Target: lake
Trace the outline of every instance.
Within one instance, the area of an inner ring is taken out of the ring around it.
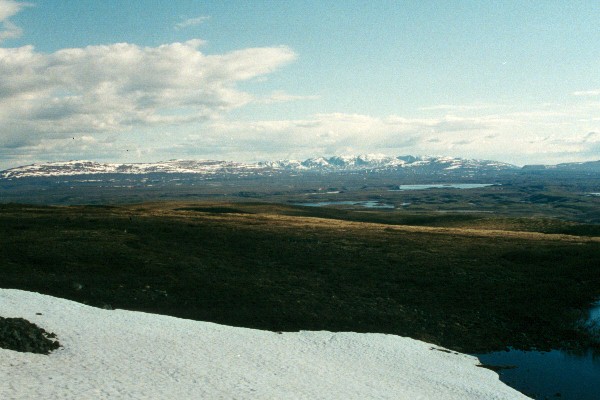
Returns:
[[[295,205],[305,206],[312,207],[322,207],[332,205],[342,205],[355,206],[376,209],[394,209],[395,207],[393,204],[376,201],[322,201],[324,202],[302,203],[292,203]]]
[[[510,386],[535,399],[589,400],[598,400],[600,396],[600,355],[589,350],[578,353],[556,350],[548,352],[512,350],[476,355],[483,364],[502,366],[516,366],[516,368],[498,370],[501,380]],[[589,313],[588,322],[600,324],[600,302]]]
[[[299,203],[292,203],[295,205],[314,207],[323,207],[331,205],[344,205],[376,209],[393,209],[395,208],[394,204],[377,201],[321,201],[323,202]],[[399,191],[420,190],[437,188],[470,189],[480,188],[497,185],[495,184],[482,184],[460,183],[452,183],[448,184],[425,184],[403,185],[399,185],[397,189],[391,189],[388,191]],[[411,203],[402,203],[401,206],[407,206]],[[329,194],[337,194],[340,192],[326,192]]]
[[[418,190],[443,188],[462,189],[471,189],[487,187],[497,185],[495,184],[483,184],[461,183],[453,183],[449,184],[425,184],[403,185],[399,185],[397,189],[392,189],[388,191],[395,191]]]

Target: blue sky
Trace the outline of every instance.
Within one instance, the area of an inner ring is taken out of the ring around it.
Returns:
[[[0,0],[0,169],[29,163],[73,159],[126,162],[208,158],[244,161],[364,153],[439,155],[493,159],[519,164],[593,160],[600,159],[600,21],[599,1],[376,1],[168,1],[60,0],[28,1]]]

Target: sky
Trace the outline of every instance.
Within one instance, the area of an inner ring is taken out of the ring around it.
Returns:
[[[518,164],[600,160],[600,1],[569,1],[365,1],[304,0],[300,1],[154,0],[137,1],[115,0],[0,0],[0,169],[50,161],[91,160],[106,162],[148,162],[175,159],[206,159],[253,161],[353,154],[438,155],[495,160]]]

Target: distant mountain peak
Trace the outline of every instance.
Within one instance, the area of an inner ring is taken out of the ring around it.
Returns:
[[[595,173],[600,172],[600,160],[596,161],[578,162],[562,163],[554,165],[537,164],[533,165],[527,165],[523,166],[523,170],[533,171],[538,170],[569,171],[593,172]]]

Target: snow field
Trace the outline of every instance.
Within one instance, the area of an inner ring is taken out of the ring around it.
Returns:
[[[0,399],[90,399],[107,398],[130,399],[438,399],[524,399],[528,398],[502,383],[493,371],[477,367],[478,359],[472,356],[435,350],[436,346],[408,338],[391,335],[305,331],[279,334],[272,332],[232,327],[165,316],[120,310],[104,310],[36,293],[0,288],[0,315],[4,317],[22,317],[49,331],[54,332],[63,347],[46,356],[0,349]]]

